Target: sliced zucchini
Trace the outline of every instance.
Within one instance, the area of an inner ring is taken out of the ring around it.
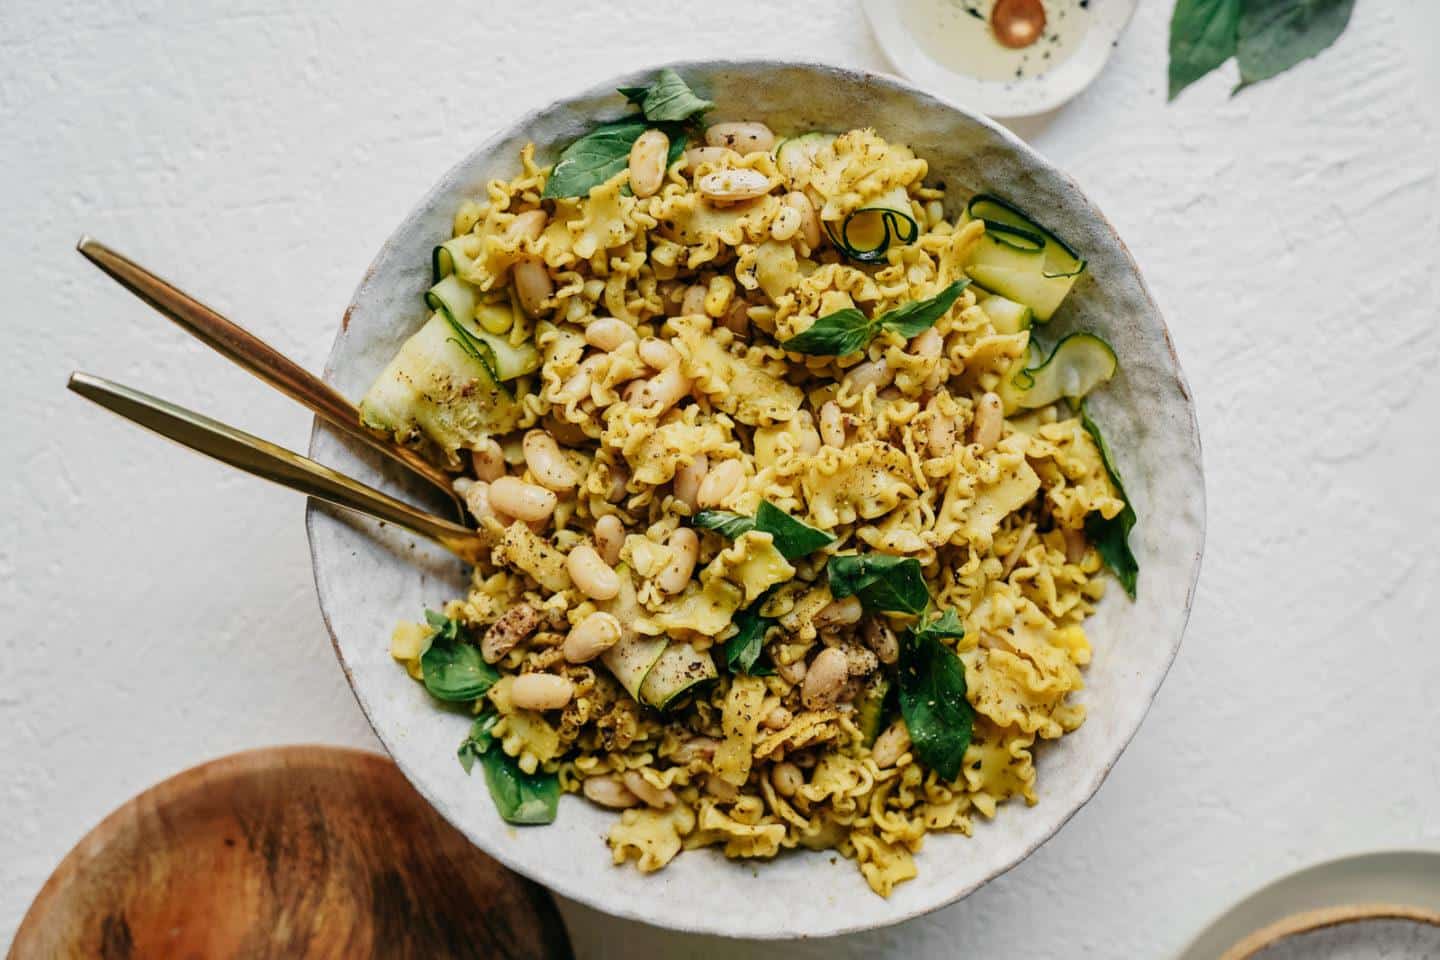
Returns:
[[[449,318],[437,312],[405,344],[368,390],[359,407],[362,424],[387,433],[406,443],[426,437],[452,457],[458,449],[473,449],[490,436],[514,430],[522,411],[495,375],[496,357],[485,358],[483,351],[466,348]]]
[[[454,322],[455,335],[467,352],[478,353],[494,372],[497,379],[503,383],[537,370],[543,362],[539,352],[529,341],[517,345],[498,333],[508,330],[513,324],[513,310],[508,305],[480,303],[475,287],[453,274],[440,279],[425,295],[427,305]]]
[[[838,233],[826,222],[825,228],[835,246],[849,258],[863,262],[874,262],[882,259],[892,243],[911,244],[919,237],[919,227],[912,215],[908,193],[904,187],[896,188],[849,214],[841,223]]]
[[[646,637],[626,631],[626,635],[602,655],[602,660],[633,699],[640,701],[643,685],[670,642],[664,637]]]
[[[782,174],[792,181],[813,166],[816,157],[820,151],[828,147],[837,139],[837,135],[819,132],[809,132],[782,140],[775,148],[776,166]]]
[[[977,244],[966,272],[986,289],[1032,308],[1036,321],[1045,322],[1054,314],[1086,266],[1085,261],[1066,243],[1013,204],[992,195],[981,194],[973,197],[966,209],[965,220],[984,220],[986,233]]]
[[[645,677],[640,689],[639,701],[662,710],[698,684],[714,679],[718,673],[710,654],[698,652],[688,643],[671,642],[666,648]]]
[[[998,334],[1014,334],[1031,328],[1033,320],[1033,311],[1025,305],[998,295],[992,295],[980,301],[978,305],[989,318]]]
[[[870,747],[884,728],[886,716],[886,702],[891,686],[890,680],[883,674],[877,673],[874,677],[862,690],[856,701],[855,723],[863,735],[863,746]]]
[[[1111,380],[1118,366],[1114,351],[1105,340],[1094,334],[1081,332],[1068,335],[1057,344],[1047,359],[1037,367],[1027,368],[1014,378],[1014,382],[1021,390],[1017,401],[1020,407],[1036,409],[1062,399],[1079,400],[1096,387]]]
[[[1008,417],[1020,408],[1020,400],[1027,388],[1030,380],[1022,379],[1027,368],[1038,367],[1044,360],[1043,354],[1033,338],[1028,341],[1026,351],[1017,358],[1002,376],[1001,382],[995,391],[1001,397],[1003,414]]]
[[[447,276],[457,273],[463,273],[468,270],[474,259],[473,252],[478,250],[479,238],[472,234],[463,234],[435,247],[432,253],[432,262],[433,282],[437,283]]]

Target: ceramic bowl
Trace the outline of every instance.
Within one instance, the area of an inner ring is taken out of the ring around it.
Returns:
[[[906,25],[898,0],[864,0],[863,7],[880,46],[897,71],[926,89],[940,93],[967,108],[998,117],[1018,117],[1034,115],[1055,109],[1074,97],[1099,76],[1134,13],[1139,0],[1090,0],[1083,11],[1074,11],[1087,17],[1090,23],[1073,54],[1050,71],[1014,80],[987,80],[959,72],[933,59],[921,48]]]
[[[1040,216],[1089,258],[1090,267],[1051,326],[1054,334],[1079,325],[1101,332],[1117,348],[1121,373],[1093,399],[1141,519],[1132,539],[1141,567],[1139,599],[1132,603],[1116,587],[1087,626],[1096,648],[1083,695],[1090,717],[1079,730],[1038,751],[1039,805],[1007,804],[993,822],[979,823],[974,836],[932,835],[918,859],[919,876],[883,899],[870,892],[855,865],[829,853],[788,853],[769,863],[730,862],[714,849],[687,852],[653,876],[614,867],[603,838],[615,815],[566,796],[553,826],[517,829],[500,821],[478,776],[466,777],[454,755],[470,721],[432,700],[387,654],[393,624],[461,594],[467,581],[461,565],[443,551],[394,528],[312,504],[307,520],[317,592],[338,657],[376,733],[407,776],[437,809],[487,853],[554,890],[611,914],[682,930],[755,938],[822,936],[888,925],[955,901],[1012,867],[1052,835],[1091,797],[1136,731],[1177,652],[1191,603],[1203,545],[1204,501],[1200,447],[1192,401],[1163,320],[1123,242],[1074,182],[1001,127],[894,79],[818,64],[766,61],[712,61],[671,65],[717,104],[713,119],[763,119],[780,131],[871,126],[930,160],[931,180],[945,184],[956,207],[975,190],[999,191]],[[522,144],[536,142],[543,160],[597,123],[626,112],[615,87],[648,82],[652,69],[613,78],[515,121],[452,168],[395,229],[360,283],[335,340],[324,376],[345,395],[357,399],[423,317],[422,294],[430,282],[430,249],[449,235],[452,213],[464,197],[482,196],[487,179],[513,176]],[[427,491],[364,449],[316,425],[310,455],[370,483],[422,502]]]

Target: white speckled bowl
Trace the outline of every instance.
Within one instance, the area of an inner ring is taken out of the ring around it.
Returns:
[[[394,529],[312,504],[307,519],[317,591],[341,663],[376,733],[421,794],[486,852],[555,891],[612,914],[673,928],[739,937],[782,938],[830,935],[888,925],[950,903],[1015,865],[1053,834],[1092,796],[1139,726],[1179,648],[1201,559],[1205,505],[1199,440],[1191,399],[1163,322],[1125,245],[1072,181],[1001,127],[890,78],[814,64],[722,61],[674,65],[677,70],[718,104],[715,118],[762,118],[780,130],[874,126],[888,137],[906,142],[931,163],[932,180],[946,183],[955,204],[980,188],[1003,193],[1036,213],[1090,258],[1090,274],[1079,282],[1050,333],[1081,325],[1102,332],[1118,350],[1122,373],[1092,401],[1096,417],[1106,428],[1141,520],[1133,538],[1141,566],[1139,601],[1131,603],[1115,588],[1089,626],[1096,649],[1083,696],[1090,717],[1080,730],[1038,751],[1040,804],[1011,803],[972,837],[933,835],[918,858],[919,875],[885,900],[871,893],[853,864],[827,853],[790,853],[770,863],[731,862],[712,849],[684,853],[662,872],[648,876],[612,866],[603,836],[614,816],[571,796],[564,799],[555,825],[515,829],[498,819],[480,777],[466,777],[454,756],[469,720],[440,706],[388,656],[392,625],[459,594],[466,584],[462,566],[443,551]],[[601,119],[615,118],[626,110],[614,87],[646,82],[652,70],[612,79],[515,122],[460,162],[424,197],[391,236],[362,280],[333,347],[325,375],[341,392],[356,399],[422,318],[432,245],[449,235],[452,212],[463,197],[481,195],[488,178],[513,175],[520,146],[533,139],[546,157]],[[359,478],[422,501],[427,492],[400,471],[317,424],[310,455]]]

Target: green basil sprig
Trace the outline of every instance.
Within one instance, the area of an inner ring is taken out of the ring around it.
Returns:
[[[916,559],[873,553],[831,556],[827,562],[827,572],[831,594],[838,600],[856,594],[865,609],[869,611],[921,615],[930,601],[920,562]]]
[[[973,737],[974,709],[968,701],[964,663],[944,638],[962,638],[965,630],[953,610],[946,610],[937,618],[906,631],[901,638],[898,668],[898,699],[917,760],[951,782],[959,775],[965,752]]]
[[[516,759],[508,756],[489,731],[500,717],[488,709],[474,721],[469,733],[457,751],[458,760],[468,775],[477,760],[481,763],[490,795],[501,817],[509,823],[521,825],[541,825],[553,822],[556,816],[560,791],[558,777],[552,773],[537,772],[529,775],[521,769]]]
[[[881,329],[892,330],[909,339],[930,328],[951,308],[971,280],[956,280],[933,297],[909,303],[871,319],[856,307],[846,308],[819,318],[805,331],[781,343],[784,350],[811,355],[845,356],[863,349]]]
[[[644,88],[621,88],[620,92],[631,102],[641,107],[641,114],[602,124],[566,147],[549,174],[542,198],[585,197],[590,190],[614,177],[627,167],[630,150],[637,138],[648,129],[661,128],[671,140],[667,166],[679,158],[686,145],[685,125],[713,107],[713,103],[696,96],[678,75],[669,69],[661,71],[654,83]]]
[[[1274,76],[1328,48],[1347,27],[1355,0],[1177,0],[1170,26],[1169,99],[1173,100],[1183,89],[1235,56],[1238,62],[1242,81],[1235,91]]]
[[[432,696],[447,702],[463,702],[475,700],[484,695],[499,678],[498,672],[484,661],[478,648],[466,642],[460,624],[455,620],[427,610],[425,614],[427,622],[433,629],[427,648],[420,656],[420,665],[424,684]]]
[[[701,510],[691,520],[695,527],[714,530],[733,540],[752,530],[770,534],[777,550],[789,561],[801,558],[834,542],[833,536],[794,518],[768,501],[762,501],[754,518],[723,510]]]
[[[766,633],[777,621],[760,615],[759,610],[765,600],[763,596],[748,608],[735,615],[733,622],[739,628],[739,632],[726,641],[724,652],[725,663],[730,672],[755,676],[764,676],[774,673],[770,668],[757,666],[757,662],[763,650]]]
[[[1098,513],[1087,514],[1085,521],[1085,534],[1095,545],[1105,564],[1115,575],[1131,599],[1136,597],[1139,564],[1128,543],[1128,536],[1138,519],[1114,463],[1108,446],[1097,424],[1090,418],[1086,405],[1082,402],[1080,409],[1082,425],[1096,443],[1105,469],[1120,498],[1126,502],[1123,511],[1108,520]]]

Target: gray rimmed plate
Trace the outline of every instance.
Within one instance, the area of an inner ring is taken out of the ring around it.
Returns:
[[[884,900],[870,892],[855,866],[830,853],[788,853],[769,863],[732,862],[713,849],[687,852],[657,875],[613,867],[603,838],[614,816],[575,798],[563,799],[556,823],[544,828],[514,828],[499,820],[479,779],[465,776],[454,756],[469,720],[440,706],[388,656],[388,638],[393,625],[464,591],[466,573],[453,557],[400,531],[311,504],[307,519],[317,593],[340,662],[373,728],[406,775],[437,809],[487,853],[556,891],[608,913],[681,930],[754,938],[824,936],[888,925],[953,902],[1018,863],[1054,833],[1091,797],[1139,727],[1179,647],[1197,578],[1204,537],[1205,501],[1199,438],[1191,397],[1162,318],[1122,240],[1072,180],[1000,126],[892,78],[818,64],[769,61],[712,61],[671,65],[718,105],[711,119],[762,119],[779,131],[872,126],[930,160],[931,180],[947,185],[954,208],[973,191],[998,192],[1020,203],[1082,251],[1091,264],[1049,332],[1085,327],[1103,334],[1117,349],[1122,371],[1092,402],[1092,412],[1106,430],[1141,521],[1131,538],[1141,566],[1139,599],[1132,603],[1116,587],[1087,627],[1096,649],[1083,696],[1090,716],[1081,729],[1038,751],[1040,803],[1031,809],[1014,802],[970,837],[933,835],[917,859],[920,875]],[[432,246],[449,236],[452,213],[462,198],[480,195],[488,178],[513,176],[521,146],[533,140],[544,160],[597,122],[626,112],[615,87],[647,82],[653,69],[617,76],[515,121],[449,171],[398,226],[365,274],[338,333],[324,376],[344,394],[357,399],[423,317]],[[364,480],[420,501],[427,492],[376,457],[316,424],[310,455]]]

